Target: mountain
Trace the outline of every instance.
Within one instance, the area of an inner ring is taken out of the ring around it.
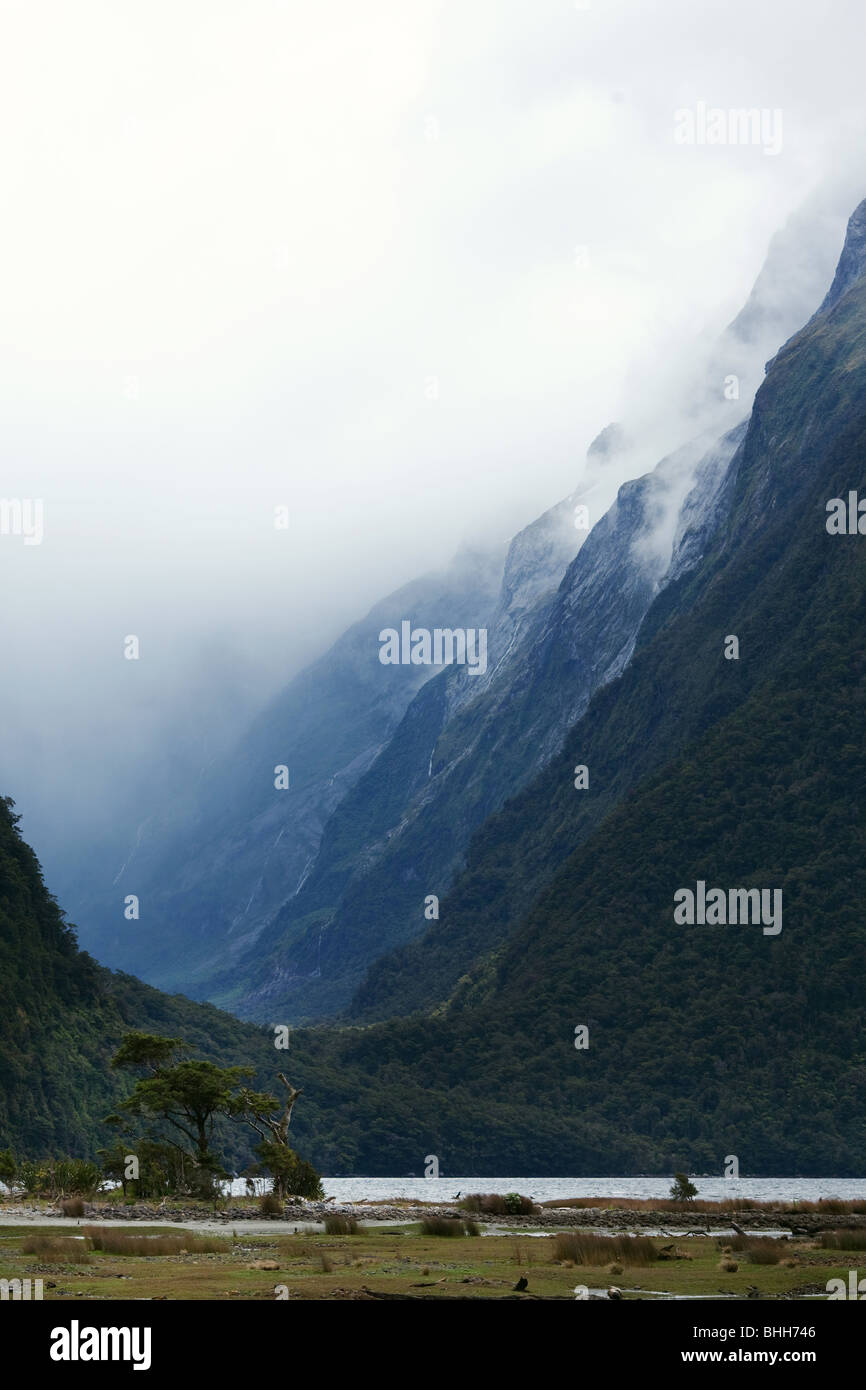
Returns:
[[[342,1088],[339,1126],[317,1113],[314,1148],[372,1173],[419,1167],[430,1152],[448,1172],[568,1173],[720,1170],[729,1153],[750,1173],[854,1174],[866,1163],[866,1063],[859,984],[866,964],[866,931],[860,906],[865,889],[866,755],[858,735],[866,717],[866,553],[862,536],[827,532],[828,501],[866,492],[866,278],[863,271],[775,356],[717,499],[704,556],[668,584],[648,610],[631,664],[595,695],[556,759],[477,834],[441,916],[413,951],[412,977],[423,976],[428,1011],[362,1027],[304,1030],[292,1039],[310,1077]],[[675,894],[699,884],[782,892],[781,931],[765,933],[761,925],[682,925],[674,918]],[[478,954],[453,988],[449,953],[470,939]],[[589,789],[575,790],[570,772],[578,762],[590,768]],[[855,213],[846,252],[853,253],[865,203]],[[515,919],[508,940],[490,929],[502,917]],[[579,1025],[589,1028],[587,1049],[573,1046]],[[739,659],[725,659],[731,635],[739,637]]]
[[[560,758],[534,786],[539,796],[530,809],[521,797],[510,803],[499,819],[484,826],[478,844],[501,844],[503,823],[515,834],[522,815],[545,832],[523,838],[519,883],[491,897],[469,878],[459,880],[437,926],[416,948],[383,959],[372,968],[354,1004],[357,1016],[431,1005],[449,992],[469,961],[503,938],[506,925],[538,890],[567,847],[585,839],[638,782],[678,753],[685,738],[702,730],[731,694],[714,689],[714,662],[709,658],[703,681],[690,663],[667,667],[654,678],[655,699],[647,706],[651,719],[623,705],[622,683],[609,688],[609,706],[600,695],[586,719],[571,734]],[[841,354],[847,343],[831,311],[838,300],[829,298],[819,315],[779,353],[757,398],[748,426],[734,432],[728,443],[742,439],[727,470],[702,464],[694,488],[680,514],[666,586],[662,586],[642,625],[633,679],[643,668],[645,648],[673,611],[687,611],[698,588],[740,539],[745,545],[744,563],[755,532],[796,500],[797,490],[812,481],[806,471],[794,472],[794,459],[811,444],[818,418],[824,444],[844,425],[851,405],[851,368]],[[826,396],[820,416],[809,394],[790,392],[771,415],[780,387],[805,360],[816,363],[834,325],[834,359],[827,364]],[[855,311],[866,282],[866,256],[853,295],[845,301],[846,317],[841,320],[853,341],[849,360],[858,366],[859,332]],[[753,460],[753,484],[733,533],[731,517],[748,458]],[[590,767],[590,791],[574,806],[570,769],[579,763]],[[765,442],[789,448],[788,467],[772,470],[762,451]],[[726,631],[711,630],[716,643],[729,633],[742,636],[742,629],[716,613]],[[727,686],[736,689],[736,676],[755,671],[755,661],[730,664],[735,674]],[[504,883],[512,878],[505,859],[495,868]],[[702,608],[691,632],[700,651],[698,625],[706,616]],[[863,206],[851,218],[855,238]],[[462,904],[470,904],[471,927]],[[807,360],[804,344],[809,344],[813,356]],[[495,872],[488,862],[484,875]]]
[[[493,656],[486,676],[478,679],[457,668],[445,671],[416,695],[390,742],[337,808],[323,835],[316,862],[302,889],[290,898],[247,955],[212,983],[208,996],[244,1017],[298,1019],[336,1015],[350,1006],[352,1016],[407,1010],[427,994],[425,979],[407,967],[387,999],[379,983],[393,963],[373,964],[387,949],[414,940],[427,929],[430,897],[443,898],[459,870],[471,835],[553,757],[594,693],[628,665],[642,620],[662,587],[701,555],[701,540],[744,426],[728,427],[746,408],[766,359],[801,325],[824,293],[838,249],[834,220],[811,208],[775,238],[747,305],[700,363],[702,378],[688,381],[689,398],[679,415],[697,434],[648,473],[605,491],[605,480],[632,476],[639,453],[623,425],[609,426],[590,447],[582,490],[521,533],[511,545],[488,643]],[[558,576],[539,540],[580,504],[586,504],[592,526],[586,543]],[[451,957],[455,980],[465,964],[468,940]],[[729,399],[723,387],[733,372],[741,393]],[[496,928],[505,931],[516,902]],[[688,529],[688,544],[680,544],[679,528]]]
[[[17,1156],[93,1156],[98,1146],[116,1137],[102,1122],[129,1084],[108,1065],[125,1031],[138,1030],[183,1038],[201,1054],[222,1065],[252,1065],[270,1088],[273,1083],[273,1039],[208,1005],[196,1004],[179,996],[169,997],[127,975],[111,973],[78,947],[75,932],[52,896],[47,892],[37,858],[21,836],[11,800],[0,797],[0,1149],[11,1147]],[[250,1145],[240,1128],[228,1135],[227,1152],[237,1162],[250,1160]]]
[[[866,1163],[866,1062],[859,986],[866,962],[863,918],[866,760],[859,734],[866,717],[866,556],[861,535],[827,529],[835,499],[866,498],[866,269],[858,250],[866,203],[851,218],[838,292],[773,357],[749,418],[712,451],[665,460],[661,498],[694,481],[683,503],[659,508],[652,476],[622,488],[606,525],[613,535],[632,509],[661,518],[654,529],[637,528],[639,566],[663,566],[626,661],[608,660],[609,671],[551,758],[481,825],[423,937],[393,953],[368,975],[351,1024],[292,1032],[292,1079],[305,1090],[297,1134],[307,1154],[328,1172],[419,1172],[434,1153],[443,1172],[573,1173],[720,1170],[727,1154],[749,1173],[854,1174]],[[79,949],[6,802],[0,805],[0,1144],[88,1153],[99,1139],[99,1117],[116,1096],[107,1061],[123,1031],[137,1026],[182,1036],[224,1063],[250,1060],[264,1077],[274,1062],[268,1033],[104,969]],[[674,914],[679,895],[701,883],[727,891],[781,892],[783,910],[773,924],[687,925]],[[582,657],[579,636],[562,652],[575,573],[592,582],[591,531],[550,603],[561,614],[536,693],[554,683],[551,672]],[[458,672],[444,672],[422,687],[445,690]],[[574,1047],[578,1028],[588,1028],[588,1048]],[[578,765],[588,768],[588,786],[574,784]]]
[[[711,506],[738,438],[731,426],[745,414],[766,360],[812,311],[827,286],[838,245],[835,219],[821,205],[798,215],[774,240],[746,307],[709,351],[693,354],[695,367],[657,407],[691,436],[646,476],[646,459],[657,430],[644,422],[610,425],[591,446],[577,490],[514,537],[503,570],[499,559],[423,580],[384,601],[271,704],[241,744],[145,822],[122,870],[105,872],[96,896],[72,901],[88,947],[109,963],[141,973],[153,983],[209,998],[246,1017],[299,1019],[333,1016],[346,1009],[374,959],[425,932],[431,897],[443,898],[461,866],[471,835],[553,757],[594,691],[624,669],[648,606],[676,569],[670,569],[681,509]],[[378,631],[407,617],[418,627],[486,627],[490,661],[486,673],[378,664]],[[694,564],[700,554],[700,529],[694,523],[676,562]],[[141,899],[140,927],[132,933],[122,915],[127,893]],[[291,788],[277,792],[272,772],[281,763],[290,768]]]
[[[263,925],[304,880],[314,860],[324,824],[339,801],[372,762],[397,725],[412,697],[437,668],[416,665],[384,667],[378,659],[380,629],[410,614],[418,625],[435,626],[446,615],[464,628],[482,625],[498,591],[503,555],[463,551],[444,572],[424,576],[389,596],[349,629],[323,657],[299,674],[259,717],[239,745],[203,769],[193,788],[180,787],[174,802],[144,824],[121,869],[105,867],[103,880],[88,897],[73,901],[85,945],[108,964],[139,973],[158,986],[194,992],[198,976],[252,945]],[[129,893],[140,898],[140,917],[134,931],[124,917],[124,900]],[[289,789],[275,787],[275,768],[288,767]]]

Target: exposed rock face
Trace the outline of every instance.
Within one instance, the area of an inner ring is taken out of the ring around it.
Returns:
[[[701,480],[690,510],[689,546],[676,557],[679,571],[698,559],[700,535],[708,534],[719,486],[743,431],[736,431],[702,456],[699,441],[663,461],[651,475],[625,484],[583,544],[555,590],[548,587],[568,541],[561,540],[577,498],[588,496],[596,482],[548,513],[512,543],[489,644],[494,657],[484,678],[457,669],[443,673],[416,696],[389,746],[347,796],[326,831],[316,868],[303,888],[262,935],[247,997],[235,1006],[246,1016],[268,1017],[276,1008],[296,1017],[345,1007],[365,970],[385,947],[412,939],[425,929],[425,895],[446,893],[472,831],[556,754],[569,727],[583,714],[594,691],[620,673],[629,660],[642,621],[670,569],[677,520],[697,469]],[[413,1002],[402,997],[391,1006],[398,1011]],[[354,854],[346,855],[347,840],[354,835]]]
[[[268,1017],[274,1009],[297,1019],[341,1011],[371,963],[389,948],[410,941],[430,927],[423,910],[427,894],[444,895],[456,875],[471,834],[557,754],[568,729],[582,716],[594,692],[620,674],[630,661],[644,617],[660,591],[698,564],[728,507],[750,396],[760,379],[764,361],[802,321],[832,270],[827,231],[798,220],[775,240],[747,305],[700,367],[704,375],[695,395],[696,415],[711,423],[649,473],[623,484],[614,497],[611,479],[621,475],[632,444],[621,424],[609,424],[591,445],[580,489],[519,534],[511,544],[490,637],[491,661],[483,678],[448,670],[417,694],[389,745],[341,803],[325,833],[317,862],[302,891],[286,904],[261,937],[244,996],[215,994],[247,1017]],[[406,1011],[422,996],[403,971],[391,999],[363,985],[353,1008],[361,1016]],[[569,549],[568,517],[585,506],[592,526],[554,591],[553,584]],[[743,374],[742,401],[721,400],[722,372],[734,368]],[[711,429],[731,411],[740,421],[718,439]]]
[[[439,668],[416,665],[385,667],[379,661],[379,630],[405,618],[432,628],[447,620],[454,626],[477,627],[486,623],[497,596],[502,570],[503,554],[465,552],[445,572],[422,577],[387,598],[347,631],[322,658],[298,675],[258,719],[238,748],[202,772],[197,786],[146,827],[119,874],[113,868],[109,880],[81,916],[83,944],[108,963],[147,977],[153,983],[195,993],[198,973],[251,947],[265,922],[301,886],[315,859],[324,825],[349,788],[362,776],[388,741],[416,692]],[[126,893],[137,893],[146,909],[147,931],[126,931],[121,908]],[[274,771],[278,763],[289,767],[289,792],[275,791]]]
[[[612,422],[592,441],[578,489],[514,536],[504,560],[465,562],[443,578],[421,580],[376,607],[271,705],[231,757],[204,771],[198,789],[145,829],[129,861],[86,921],[85,944],[109,962],[261,1019],[278,1009],[290,1019],[326,1016],[346,1006],[372,959],[425,931],[424,898],[446,893],[475,829],[557,754],[567,729],[582,715],[594,691],[618,675],[630,661],[644,616],[658,593],[698,564],[725,508],[744,416],[766,360],[805,318],[832,273],[826,219],[800,217],[775,238],[746,306],[714,346],[700,356],[682,392],[696,437],[645,474],[631,429]],[[488,668],[482,676],[453,666],[437,675],[428,667],[382,667],[374,660],[376,633],[406,617],[419,626],[488,627]],[[147,896],[148,933],[126,934],[116,906],[128,891]],[[863,253],[862,206],[852,220],[836,280],[849,281]],[[278,761],[290,767],[291,796],[273,793],[273,767]],[[736,400],[723,400],[721,385],[731,371],[742,378]]]
[[[861,276],[866,268],[866,199],[864,199],[853,212],[848,223],[845,241],[832,284],[818,311],[819,314],[834,306]]]

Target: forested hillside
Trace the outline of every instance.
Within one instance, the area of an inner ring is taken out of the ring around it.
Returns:
[[[123,1033],[134,1029],[184,1038],[197,1052],[223,1064],[249,1064],[268,1081],[275,1070],[273,1036],[240,1023],[210,1005],[195,1004],[181,996],[168,996],[127,975],[110,972],[77,947],[75,932],[46,888],[36,856],[21,836],[11,800],[0,798],[0,1131],[0,1148],[11,1147],[19,1157],[53,1155],[93,1156],[98,1146],[113,1137],[102,1122],[130,1082],[109,1066]],[[247,1132],[227,1131],[227,1153],[237,1161],[247,1161],[251,1148]]]
[[[353,1025],[292,1032],[290,1075],[305,1094],[292,1127],[302,1154],[327,1173],[418,1174],[433,1153],[444,1173],[581,1174],[720,1170],[729,1154],[749,1173],[857,1174],[866,1162],[866,1044],[863,1029],[866,763],[860,731],[866,726],[866,537],[828,531],[828,502],[866,495],[866,279],[860,269],[773,361],[733,461],[700,563],[678,575],[649,608],[632,664],[596,695],[549,766],[481,829],[439,919],[419,942],[379,964],[358,995]],[[272,1035],[104,970],[78,949],[5,802],[0,807],[0,1145],[91,1153],[101,1138],[100,1119],[118,1094],[107,1063],[123,1032],[133,1027],[181,1036],[225,1066],[249,1061],[268,1082],[275,1068]],[[781,891],[781,931],[766,935],[759,924],[683,926],[674,916],[675,893],[703,881],[710,887]],[[588,768],[588,788],[573,785],[577,765]],[[588,1047],[575,1048],[575,1030],[583,1027]]]
[[[599,694],[569,738],[562,760],[485,827],[435,929],[416,947],[377,971],[366,993],[367,1006],[402,997],[408,973],[422,985],[431,1014],[333,1035],[320,1030],[296,1038],[314,1073],[343,1088],[339,1126],[320,1113],[316,1126],[360,1169],[388,1173],[436,1152],[445,1171],[536,1171],[582,1173],[668,1169],[676,1164],[717,1171],[730,1153],[750,1172],[855,1173],[866,1163],[866,1056],[861,983],[866,965],[864,841],[866,563],[861,536],[827,534],[827,501],[866,488],[866,284],[861,281],[780,353],[761,391],[732,482],[729,517],[708,559],[651,610],[641,650],[624,676]],[[674,892],[701,879],[709,886],[780,888],[784,903],[783,930],[766,937],[759,926],[679,926],[673,921]],[[590,790],[575,791],[570,773],[577,762],[590,767]],[[740,660],[724,659],[725,638],[739,636]],[[589,1048],[574,1049],[574,1028],[589,1027]]]

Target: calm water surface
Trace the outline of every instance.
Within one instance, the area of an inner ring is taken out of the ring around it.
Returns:
[[[459,1177],[428,1179],[422,1177],[360,1178],[323,1178],[324,1192],[341,1204],[364,1200],[381,1201],[399,1197],[431,1202],[450,1202],[458,1193],[491,1192],[497,1193],[518,1192],[540,1202],[575,1197],[668,1198],[672,1177],[593,1178]],[[747,1198],[757,1200],[816,1201],[820,1198],[837,1197],[845,1200],[866,1199],[866,1179],[742,1178],[738,1180],[693,1177],[699,1199],[712,1200]],[[244,1180],[234,1180],[231,1190],[239,1196],[245,1193]]]

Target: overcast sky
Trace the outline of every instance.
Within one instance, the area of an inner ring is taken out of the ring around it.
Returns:
[[[75,0],[0,2],[0,497],[43,498],[46,534],[40,547],[0,535],[0,791],[15,795],[37,851],[53,855],[65,821],[110,815],[110,787],[172,757],[171,739],[192,730],[205,751],[382,594],[469,544],[501,540],[575,487],[588,443],[609,420],[639,416],[696,334],[715,334],[743,303],[773,233],[821,180],[840,173],[855,187],[864,123],[863,0],[590,0],[280,0]],[[782,111],[782,149],[676,143],[674,111],[701,104]],[[121,641],[131,632],[142,640],[133,682]],[[274,529],[276,505],[290,509],[289,530]]]

